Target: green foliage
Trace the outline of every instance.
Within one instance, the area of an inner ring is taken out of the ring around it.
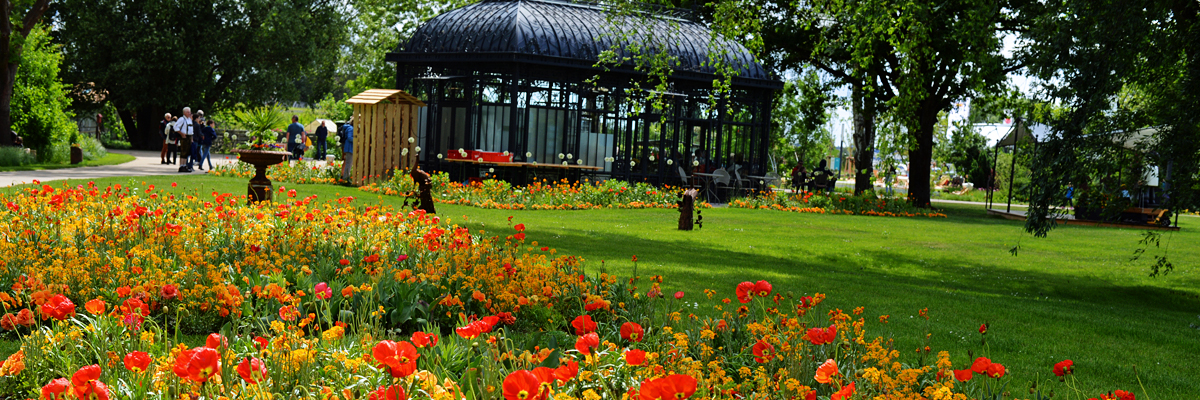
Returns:
[[[276,131],[286,128],[290,120],[289,116],[283,108],[277,105],[268,105],[233,111],[233,125],[247,131],[248,143],[258,142],[267,143],[275,142],[277,135]]]
[[[368,89],[391,88],[395,85],[395,65],[384,60],[386,54],[395,50],[405,40],[424,22],[443,12],[472,3],[474,0],[439,0],[429,1],[407,0],[396,1],[390,0],[352,0],[353,16],[347,22],[349,43],[339,62],[339,70],[347,74],[349,78],[345,85],[343,94],[353,95]]]
[[[344,101],[349,98],[348,94],[341,97],[336,97],[332,94],[328,94],[317,105],[317,117],[338,121],[346,121],[350,119],[353,111],[353,107]]]
[[[991,154],[987,145],[987,139],[980,134],[968,123],[958,124],[958,125],[948,138],[935,149],[935,158],[954,165],[956,174],[965,178],[967,182],[972,182],[978,188],[985,187],[988,183],[988,178],[992,167]]]
[[[1032,173],[1029,166],[1032,158],[1029,154],[1030,148],[1023,148],[1017,156],[1016,173],[1013,173],[1013,154],[1009,152],[1002,152],[997,156],[996,173],[996,191],[1007,196],[1011,186],[1013,202],[1029,202],[1030,185]],[[1059,194],[1061,198],[1065,190]],[[1010,177],[1013,182],[1010,184]]]
[[[815,71],[811,71],[796,81],[785,83],[785,87],[775,102],[775,109],[772,114],[772,131],[773,151],[786,161],[784,165],[786,169],[802,160],[811,168],[833,148],[832,133],[824,126],[830,115],[828,109],[830,103],[834,101],[827,83],[822,82]]]
[[[25,46],[20,67],[16,77],[11,107],[13,128],[24,140],[25,146],[39,150],[39,154],[47,154],[46,150],[56,144],[62,144],[72,133],[76,132],[76,126],[72,120],[73,114],[67,111],[72,101],[66,96],[68,90],[58,75],[63,56],[58,45],[52,43],[46,27],[38,26],[33,29],[29,37],[23,42]]]

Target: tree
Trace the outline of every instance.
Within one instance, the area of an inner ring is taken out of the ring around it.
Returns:
[[[794,153],[796,158],[793,162],[803,162],[811,168],[816,160],[823,158],[833,146],[831,133],[824,126],[829,117],[828,103],[833,101],[832,95],[815,71],[811,71],[795,81],[785,83],[784,89],[776,101],[776,105],[772,114],[774,149],[775,153],[783,155],[786,160],[789,153]]]
[[[1106,0],[1068,1],[1029,4],[1023,12],[1039,16],[1022,36],[1031,44],[1020,53],[1034,75],[1042,79],[1046,97],[1061,102],[1062,110],[1051,115],[1052,138],[1039,144],[1032,181],[1033,190],[1026,229],[1038,236],[1045,236],[1054,226],[1053,220],[1046,218],[1065,202],[1063,195],[1067,183],[1089,180],[1089,168],[1113,143],[1108,133],[1157,125],[1156,135],[1142,149],[1161,168],[1168,210],[1195,209],[1200,203],[1197,193],[1200,176],[1200,4],[1189,0],[1149,0],[1127,1]]]
[[[46,27],[41,25],[34,28],[25,39],[23,44],[21,68],[15,79],[11,108],[13,117],[12,124],[23,138],[25,146],[38,150],[38,156],[44,160],[52,155],[47,149],[53,144],[65,142],[77,129],[68,110],[72,102],[66,95],[68,91],[58,76],[63,56],[59,47],[51,42]]]
[[[93,83],[98,90],[104,90],[115,106],[134,146],[144,148],[161,147],[157,123],[163,113],[169,110],[177,114],[184,105],[196,109],[296,100],[303,88],[314,102],[331,89],[339,52],[346,40],[346,13],[342,2],[334,0],[287,1],[283,0],[64,0],[57,9],[58,39],[64,44],[67,57],[65,78],[74,83]]]
[[[0,60],[4,60],[6,68],[0,75],[0,130],[7,130],[12,126],[11,111],[11,104],[17,72],[20,65],[25,46],[23,45],[25,40],[49,8],[50,0],[5,0],[0,2],[0,50]],[[7,146],[13,144],[11,135],[6,131],[0,131],[0,146]]]
[[[1002,58],[998,31],[1018,29],[1019,21],[1009,12],[1008,4],[977,0],[955,0],[937,3],[915,2],[820,0],[811,2],[773,1],[764,10],[768,56],[783,67],[811,63],[850,87],[855,129],[856,160],[873,159],[876,124],[881,113],[891,112],[903,125],[910,136],[910,195],[914,204],[924,206],[929,203],[931,163],[938,114],[950,108],[954,101],[999,85],[1006,73],[1020,68]],[[871,170],[861,167],[856,173],[856,193],[870,188]]]

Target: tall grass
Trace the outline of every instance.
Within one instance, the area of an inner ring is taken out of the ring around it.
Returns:
[[[35,159],[31,153],[29,153],[27,149],[11,146],[0,146],[0,166],[6,167],[9,166],[19,166],[31,164],[35,162]]]

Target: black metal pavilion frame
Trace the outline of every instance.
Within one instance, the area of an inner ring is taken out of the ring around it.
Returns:
[[[670,75],[671,93],[663,93],[666,105],[661,111],[652,109],[648,91],[636,89],[633,83],[648,77],[630,67],[601,68],[588,60],[513,52],[418,53],[401,51],[388,54],[388,61],[397,62],[397,86],[429,104],[422,119],[420,162],[425,169],[455,171],[445,159],[436,156],[460,149],[513,152],[516,162],[564,163],[601,166],[598,176],[667,185],[680,183],[679,167],[690,173],[696,160],[708,170],[738,164],[747,175],[764,175],[767,171],[772,92],[781,86],[777,80],[734,78],[732,91],[721,94],[712,89],[713,74],[677,70]],[[710,105],[710,96],[718,96],[714,106]]]

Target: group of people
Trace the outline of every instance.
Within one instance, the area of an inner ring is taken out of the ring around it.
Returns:
[[[835,173],[827,168],[827,161],[822,159],[819,163],[817,168],[810,173],[802,163],[798,163],[792,170],[791,175],[791,186],[795,191],[804,190],[812,192],[828,190],[832,190],[836,180]]]
[[[160,123],[160,129],[162,133],[163,145],[160,156],[162,165],[179,165],[179,172],[194,172],[193,165],[203,171],[206,161],[210,171],[213,167],[210,155],[211,148],[216,138],[215,121],[205,118],[203,111],[198,111],[194,117],[189,107],[183,107],[183,116],[173,116],[169,113],[164,114],[164,119]],[[181,156],[186,164],[178,164]]]

